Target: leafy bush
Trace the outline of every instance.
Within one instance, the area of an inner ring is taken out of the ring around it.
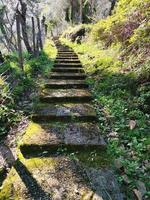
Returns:
[[[27,93],[30,93],[32,89],[35,89],[36,83],[36,79],[38,78],[38,74],[42,75],[46,75],[53,65],[54,59],[56,55],[56,48],[55,48],[53,43],[49,40],[47,40],[45,44],[44,49],[38,57],[33,58],[32,59],[30,54],[24,53],[24,72],[19,68],[18,63],[17,55],[15,54],[6,56],[6,60],[4,64],[0,66],[0,74],[1,74],[7,70],[7,71],[6,75],[11,77],[7,80],[7,83],[0,75],[0,136],[7,134],[11,128],[12,127],[18,123],[22,118],[23,112],[19,110],[18,109],[18,104],[22,97],[28,97]]]

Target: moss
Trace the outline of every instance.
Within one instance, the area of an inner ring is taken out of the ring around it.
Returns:
[[[113,159],[106,151],[107,150],[102,151],[104,150],[99,150],[91,151],[91,150],[87,148],[86,151],[81,151],[74,154],[75,153],[71,153],[70,156],[71,157],[73,157],[74,155],[75,159],[76,159],[84,165],[88,167],[99,168],[106,168],[110,167]]]
[[[21,171],[24,170],[28,173],[27,171],[29,171],[31,174],[30,174],[31,176],[34,171],[35,172],[40,169],[43,170],[54,169],[54,168],[56,165],[56,160],[52,158],[47,158],[49,159],[43,158],[35,158],[27,160],[23,159],[18,162],[17,160],[16,163],[12,168],[4,182],[2,187],[0,191],[0,199],[3,200],[7,200],[11,199],[16,200],[25,199],[26,193],[27,193],[26,188],[27,187],[23,181],[23,180],[26,177],[22,177],[27,175],[25,174],[21,174]],[[38,175],[39,175],[39,179],[40,177],[40,170]],[[20,165],[19,163],[21,162],[22,164]],[[29,182],[30,184],[30,181]]]
[[[40,134],[43,130],[42,127],[38,124],[31,122],[30,122],[28,126],[22,139],[19,141],[18,145],[20,146],[24,144],[28,144],[28,143],[32,142],[33,139],[30,138],[34,137],[32,138],[36,137],[37,139],[39,132]]]
[[[24,134],[22,139],[18,142],[18,146],[20,147],[20,146],[33,144],[42,145],[45,143],[43,142],[48,142],[49,138],[48,133],[47,135],[47,131],[51,128],[56,128],[57,126],[57,130],[55,131],[59,130],[59,132],[64,130],[64,129],[67,125],[67,124],[56,122],[54,123],[44,124],[44,126],[41,125],[33,122],[30,122]]]

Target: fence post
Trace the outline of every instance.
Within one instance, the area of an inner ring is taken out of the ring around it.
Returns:
[[[17,13],[16,16],[16,22],[17,36],[18,49],[18,53],[19,59],[18,58],[19,62],[19,65],[23,72],[24,69],[23,68],[23,58],[22,51],[21,38],[20,23],[19,15]]]

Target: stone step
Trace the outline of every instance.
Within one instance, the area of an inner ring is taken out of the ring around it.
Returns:
[[[81,63],[79,59],[73,59],[75,60],[69,59],[65,60],[67,59],[57,59],[56,58],[55,63]]]
[[[78,56],[75,52],[71,53],[67,53],[57,52],[57,56],[63,56],[64,57],[69,56],[73,56],[78,57]]]
[[[67,51],[71,52],[69,51],[73,52],[73,50],[71,48],[65,47],[66,48],[62,47],[58,47],[57,50],[60,51],[65,51],[69,52]]]
[[[28,127],[25,134],[24,135],[22,141],[21,150],[24,151],[28,149],[33,151],[37,151],[38,149],[39,148],[44,150],[57,151],[57,150],[61,145],[68,148],[75,150],[82,150],[87,147],[95,149],[96,148],[104,148],[105,146],[105,142],[100,133],[100,131],[97,125],[92,123],[68,123],[64,124],[60,123],[60,124],[56,123],[50,124],[46,123],[39,124],[31,122]]]
[[[93,107],[89,104],[79,104],[81,103],[73,104],[47,104],[39,103],[41,104],[37,104],[34,108],[34,113],[32,116],[32,120],[35,122],[46,122],[50,121],[50,122],[54,121],[67,122],[92,122],[97,121],[97,118],[96,113]]]
[[[56,52],[61,53],[66,53],[64,54],[69,53],[74,53],[74,51],[72,50],[59,50]]]
[[[72,63],[74,64],[68,63],[70,64],[65,63],[61,63],[57,64],[59,63],[56,64],[55,62],[54,67],[62,68],[66,67],[65,68],[67,67],[72,68],[72,67],[75,68],[79,67],[77,68],[82,68],[82,65],[79,63]]]
[[[92,155],[98,155],[94,157],[94,161],[92,160],[91,151],[86,149],[82,154],[82,152],[76,153],[70,153],[63,154],[58,148],[58,151],[49,155],[47,151],[41,152],[33,151],[28,147],[29,152],[25,151],[28,149],[24,146],[21,146],[21,149],[26,159],[22,158],[17,160],[15,164],[9,172],[6,180],[1,188],[0,193],[1,200],[16,200],[14,199],[23,200],[66,200],[119,200],[123,200],[124,195],[121,193],[117,179],[113,171],[109,168],[111,161],[110,157],[103,151],[94,151]]]
[[[60,55],[77,55],[73,50],[72,52],[66,51],[58,51],[57,54]]]
[[[69,58],[74,57],[78,58],[78,57],[75,53],[73,54],[57,54],[57,57]]]
[[[68,60],[74,60],[78,59],[78,56],[72,56],[74,57],[70,56],[71,57],[67,56],[60,56],[62,55],[58,56],[57,55],[56,59],[65,60],[63,59]]]
[[[86,75],[83,73],[65,73],[53,72],[52,74],[51,72],[50,79],[60,79],[65,80],[63,79],[69,80],[73,80],[71,79],[78,80],[82,80],[86,79]]]
[[[87,103],[91,101],[92,99],[92,97],[88,90],[80,89],[49,89],[44,89],[41,93],[40,100],[41,102],[48,103],[55,103],[59,102],[64,103],[70,102],[68,103]]]
[[[72,88],[77,89],[83,89],[88,88],[88,87],[87,83],[86,85],[84,81],[80,80],[51,80],[53,79],[49,80],[45,85],[45,88],[56,89],[74,89]]]
[[[84,72],[83,68],[67,68],[63,67],[65,68],[54,68],[50,71],[54,72],[58,72],[71,73],[84,73]]]

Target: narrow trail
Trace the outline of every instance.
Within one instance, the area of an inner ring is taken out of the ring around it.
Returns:
[[[4,182],[2,190],[0,192],[0,199],[20,199],[27,200],[31,199],[38,200],[49,200],[47,199],[57,200],[122,200],[123,197],[113,173],[111,169],[109,169],[109,163],[105,149],[106,145],[97,125],[97,118],[96,113],[92,105],[92,97],[85,82],[86,76],[76,53],[68,47],[61,45],[57,40],[56,45],[58,50],[58,54],[49,78],[45,82],[45,84],[40,93],[39,99],[38,103],[34,106],[34,111],[32,117],[32,121],[27,129],[25,134],[20,142],[20,149],[24,157],[22,160],[18,160]]]

